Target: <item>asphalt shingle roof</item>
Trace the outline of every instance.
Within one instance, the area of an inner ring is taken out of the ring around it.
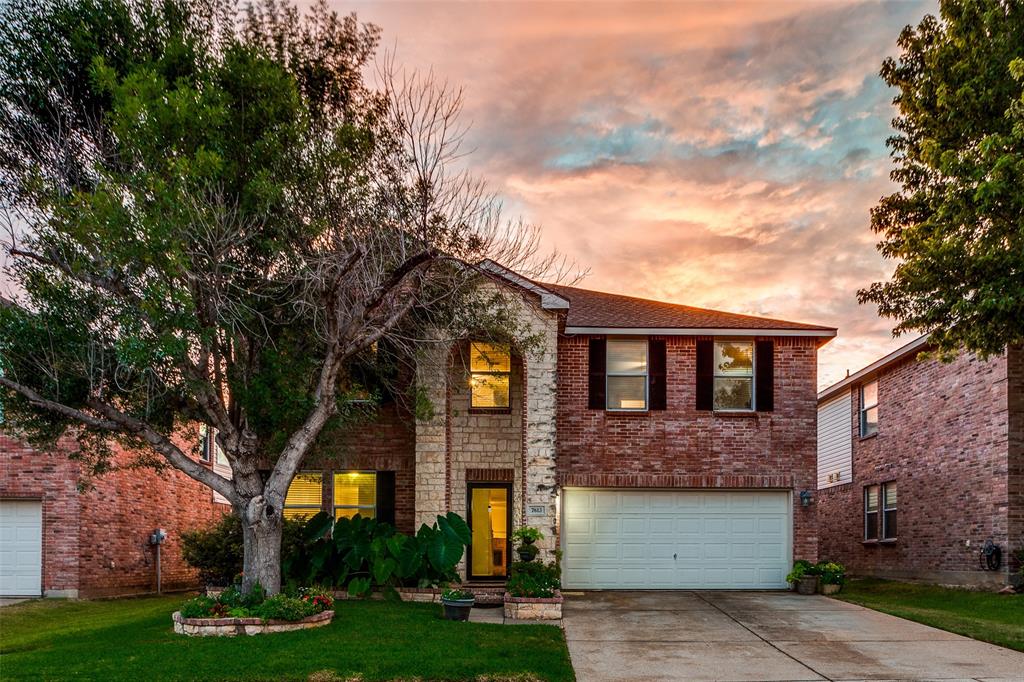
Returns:
[[[619,328],[712,329],[753,329],[821,331],[831,336],[836,328],[719,311],[553,284],[540,284],[545,288],[570,301],[566,327]]]

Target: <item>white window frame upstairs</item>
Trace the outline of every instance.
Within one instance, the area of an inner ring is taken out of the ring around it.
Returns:
[[[624,337],[615,339],[607,338],[605,344],[605,410],[612,412],[648,412],[650,407],[650,381],[649,377],[650,367],[650,342],[646,337]],[[644,407],[634,408],[613,407],[609,406],[610,393],[609,388],[609,381],[610,377],[643,377],[644,395]],[[609,360],[611,354],[609,348],[612,344],[620,342],[643,342],[644,348],[644,369],[643,373],[637,372],[610,371]]]

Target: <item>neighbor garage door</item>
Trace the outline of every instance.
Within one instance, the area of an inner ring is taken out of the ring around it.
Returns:
[[[569,489],[564,490],[563,529],[563,585],[568,589],[769,589],[786,587],[785,577],[791,561],[791,517],[789,492],[772,491],[690,491]]]
[[[39,596],[41,592],[41,503],[37,501],[11,500],[0,500],[0,596]]]

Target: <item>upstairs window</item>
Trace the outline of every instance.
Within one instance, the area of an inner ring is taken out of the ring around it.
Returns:
[[[864,494],[864,540],[894,540],[897,536],[897,486],[895,482],[889,482],[883,484],[866,486]]]
[[[377,478],[375,473],[357,472],[334,473],[333,482],[333,505],[335,519],[346,518],[351,518],[357,514],[365,518],[372,518],[376,517],[377,491]]]
[[[321,511],[323,494],[323,478],[321,473],[299,473],[294,478],[288,489],[284,504],[283,514],[286,519],[307,519]]]
[[[606,353],[606,410],[641,411],[648,409],[648,341],[644,339],[608,339]]]
[[[714,411],[752,411],[754,407],[754,341],[714,341]]]
[[[508,345],[479,342],[470,342],[470,368],[471,408],[478,409],[494,409],[501,410],[508,409],[510,405],[510,384],[511,362],[510,349]]]
[[[860,437],[866,437],[872,435],[878,432],[878,381],[875,380],[864,384],[860,388]]]

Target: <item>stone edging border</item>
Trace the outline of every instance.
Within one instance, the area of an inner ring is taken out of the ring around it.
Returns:
[[[295,621],[272,620],[264,621],[259,618],[184,618],[178,610],[172,614],[175,632],[189,636],[222,636],[253,635],[278,632],[286,632],[325,626],[331,622],[335,613],[332,609]]]
[[[507,591],[504,596],[504,613],[506,618],[518,620],[562,620],[562,606],[564,599],[560,591],[555,589],[554,597],[546,598],[514,597]]]

